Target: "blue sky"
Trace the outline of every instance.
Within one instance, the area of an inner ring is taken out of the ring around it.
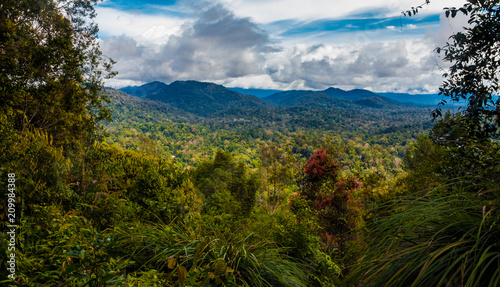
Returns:
[[[215,82],[230,87],[277,89],[322,89],[333,86],[346,89],[363,88],[379,92],[435,92],[442,80],[441,75],[447,66],[434,52],[435,48],[444,44],[451,33],[458,31],[467,23],[465,17],[446,19],[442,12],[444,7],[461,6],[465,1],[453,0],[431,1],[430,5],[425,5],[417,16],[403,18],[400,12],[425,1],[418,0],[384,1],[375,0],[343,1],[321,0],[220,0],[212,1],[180,0],[129,1],[125,0],[107,0],[97,6],[100,43],[104,53],[118,62],[114,68],[120,73],[107,84],[114,87],[138,85],[157,80],[167,83],[177,80],[195,80]]]

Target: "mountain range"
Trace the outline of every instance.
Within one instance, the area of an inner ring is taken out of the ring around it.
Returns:
[[[362,108],[401,108],[423,104],[432,105],[436,103],[436,95],[390,94],[392,93],[379,94],[363,89],[356,89],[347,91],[332,87],[322,91],[304,90],[295,90],[287,91],[229,88],[212,83],[193,81],[176,81],[169,84],[156,81],[141,86],[120,88],[121,91],[136,97],[158,101],[166,103],[175,108],[200,116],[209,116],[218,112],[235,109],[254,109],[278,107],[284,108],[297,107],[330,109],[335,108],[347,108],[351,109]],[[245,94],[252,92],[256,95]]]
[[[315,92],[322,92],[330,96],[351,100],[367,98],[375,96],[382,96],[403,103],[411,103],[423,105],[436,105],[441,101],[441,97],[437,94],[420,94],[398,93],[375,93],[368,90],[358,89],[347,91],[337,88],[332,87],[325,90]],[[228,89],[247,95],[254,95],[260,98],[264,98],[277,93],[284,92],[280,90],[262,89],[246,89],[235,87],[229,87]]]

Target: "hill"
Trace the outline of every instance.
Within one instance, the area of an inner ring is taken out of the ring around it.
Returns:
[[[263,98],[271,95],[276,93],[283,92],[282,90],[270,89],[249,89],[234,87],[228,87],[228,89],[245,95],[251,95],[255,96],[259,98]]]
[[[155,82],[148,83],[138,87],[137,86],[121,88],[119,90],[133,96],[140,97],[144,97],[151,94],[155,93],[164,88],[168,85],[167,84],[157,81],[153,81]]]
[[[223,86],[211,83],[192,81],[176,81],[168,85],[159,82],[155,82],[139,87],[127,90],[132,94],[141,94],[146,91],[152,91],[143,97],[148,99],[166,103],[175,108],[200,116],[208,116],[215,113],[231,109],[250,109],[272,107],[270,104],[254,96],[245,95],[229,90]]]
[[[283,108],[294,107],[323,108],[323,109],[342,108],[380,108],[405,107],[409,105],[408,103],[402,103],[376,94],[366,90],[356,90],[346,91],[336,88],[330,88],[322,92],[312,91],[306,91],[294,90],[277,93],[263,98],[264,100]]]
[[[236,115],[242,113],[248,113],[244,111],[276,107],[286,108],[299,107],[317,109],[355,109],[372,108],[379,109],[384,108],[407,107],[412,100],[420,104],[429,101],[433,97],[425,95],[393,94],[389,93],[384,96],[362,89],[355,89],[347,91],[337,88],[331,87],[323,91],[299,90],[282,91],[272,90],[229,88],[212,83],[193,81],[176,81],[168,85],[157,81],[137,87],[127,87],[119,90],[133,96],[166,103],[171,107],[195,115],[205,117],[218,117],[222,115]],[[236,91],[256,94],[254,95],[246,95]]]
[[[277,93],[262,99],[283,108],[296,107],[318,108],[329,109],[337,107],[344,108],[351,108],[355,106],[351,101],[340,99],[336,99],[329,96],[322,92],[308,91],[301,91],[291,90],[293,91],[288,91]]]
[[[409,103],[402,103],[392,99],[385,97],[376,95],[376,96],[369,97],[354,101],[357,104],[365,107],[378,108],[382,108],[401,107],[411,106],[415,104]]]
[[[362,89],[356,89],[348,91],[346,91],[341,89],[330,87],[322,92],[331,97],[353,101],[361,100],[362,99],[376,96],[378,95],[370,91]]]
[[[355,89],[348,91],[337,88],[331,87],[327,89],[316,91],[308,91],[311,92],[321,92],[331,97],[336,98],[354,101],[358,101],[366,98],[370,98],[376,96],[380,96],[403,103],[412,103],[422,105],[436,105],[441,101],[442,97],[436,94],[420,94],[398,93],[376,93],[363,89]],[[252,89],[230,88],[229,89],[243,94],[256,96],[263,99],[272,95],[290,91],[273,90],[265,89]]]
[[[198,117],[190,113],[177,108],[169,104],[144,98],[142,98],[130,95],[122,91],[109,88],[107,88],[106,92],[109,96],[111,102],[107,106],[113,110],[113,118],[114,122],[121,121],[125,119],[130,119],[139,122],[143,122],[160,123],[168,121],[181,122],[188,122],[197,121]]]

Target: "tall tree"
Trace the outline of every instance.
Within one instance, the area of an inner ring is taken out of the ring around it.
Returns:
[[[211,160],[200,163],[198,167],[193,172],[193,181],[206,198],[204,208],[206,212],[225,213],[232,213],[244,216],[248,216],[252,210],[256,202],[256,194],[259,187],[257,173],[249,174],[245,165],[241,162],[236,162],[228,151],[218,150],[213,161]]]
[[[444,75],[445,79],[439,90],[441,94],[452,101],[467,100],[467,108],[461,113],[462,119],[459,123],[465,128],[471,138],[480,139],[488,138],[500,135],[500,99],[498,95],[500,91],[499,79],[500,73],[500,0],[470,0],[459,8],[445,8],[445,16],[454,18],[459,12],[469,17],[468,22],[469,26],[451,36],[445,46],[436,49],[439,54],[444,54],[444,60],[451,63],[451,67]],[[433,112],[434,117],[441,117],[441,105]],[[444,100],[440,105],[447,104]]]
[[[58,145],[68,145],[94,132],[99,120],[110,119],[109,110],[103,107],[103,103],[107,98],[102,91],[104,77],[110,77],[115,74],[111,71],[112,60],[105,60],[99,48],[97,37],[97,26],[93,21],[95,14],[93,6],[98,0],[81,0],[77,1],[61,0],[4,0],[0,5],[0,108],[7,118],[6,124],[18,131],[23,131],[29,128],[37,128],[47,131]]]

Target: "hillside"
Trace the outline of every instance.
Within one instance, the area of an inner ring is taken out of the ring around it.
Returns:
[[[198,117],[190,113],[177,108],[169,104],[144,98],[133,96],[122,91],[109,88],[107,88],[106,92],[109,96],[111,102],[108,106],[113,109],[113,119],[117,119],[120,120],[125,117],[130,117],[133,115],[132,119],[138,122],[159,123],[167,121],[182,122],[189,122],[198,120]]]
[[[157,81],[153,81],[155,82],[148,83],[138,87],[127,87],[119,89],[121,91],[133,96],[140,97],[144,97],[151,94],[155,93],[164,88],[168,85],[167,84]]]
[[[118,90],[133,96],[155,100],[167,103],[181,110],[201,116],[208,116],[217,113],[225,113],[229,110],[255,109],[275,106],[284,108],[293,107],[307,107],[327,109],[336,108],[380,108],[405,107],[409,104],[428,105],[434,105],[439,102],[439,97],[433,94],[381,93],[376,93],[363,89],[344,90],[333,87],[321,91],[305,90],[297,90],[283,91],[267,89],[255,89],[227,88],[217,84],[194,81],[177,81],[168,85],[159,81],[155,81],[141,86],[127,87]]]
[[[410,103],[402,103],[392,99],[385,97],[376,95],[376,96],[369,97],[354,101],[357,104],[365,107],[378,108],[383,108],[400,107],[413,105]]]
[[[274,142],[293,142],[296,136],[307,133],[307,144],[293,149],[304,158],[310,157],[316,145],[320,146],[325,137],[330,137],[340,141],[350,139],[350,146],[356,150],[340,161],[347,167],[351,168],[358,165],[360,155],[367,152],[366,158],[378,156],[363,168],[381,167],[382,159],[370,147],[360,149],[354,147],[368,144],[390,149],[390,155],[384,154],[384,158],[392,158],[383,165],[390,166],[398,161],[404,154],[404,149],[416,136],[415,132],[427,130],[430,126],[428,111],[422,107],[400,105],[387,107],[386,102],[378,102],[382,97],[364,99],[361,103],[331,97],[321,92],[307,91],[289,91],[275,94],[265,99],[269,102],[227,91],[224,87],[213,84],[194,82],[174,82],[166,89],[144,98],[135,97],[113,89],[107,89],[111,102],[108,106],[113,110],[113,122],[106,125],[110,136],[108,143],[114,143],[129,149],[146,151],[169,158],[174,155],[179,161],[189,165],[196,165],[201,155],[210,153],[209,149],[218,148],[231,151],[236,155],[244,157],[245,162],[254,168],[259,167],[254,158],[258,155],[259,144],[266,142],[270,144]],[[193,101],[174,102],[180,95],[185,95]],[[149,99],[160,95],[171,102],[169,103]],[[235,103],[225,107],[216,98]],[[206,110],[195,110],[201,106]],[[169,94],[175,95],[168,99]],[[199,104],[190,106],[194,102]]]
[[[264,100],[283,108],[294,107],[304,107],[328,109],[344,108],[345,109],[379,108],[407,107],[410,103],[402,103],[376,94],[366,90],[358,90],[346,91],[335,88],[330,88],[322,92],[310,91],[301,91],[294,90],[277,93],[263,98]]]
[[[410,103],[422,105],[436,105],[441,101],[442,97],[437,94],[421,94],[399,93],[376,93],[362,89],[356,89],[348,91],[337,88],[331,87],[327,89],[316,91],[308,91],[311,92],[321,92],[331,97],[336,98],[354,101],[356,101],[377,96],[381,96],[402,103]],[[230,89],[246,95],[253,95],[261,98],[265,98],[275,94],[279,94],[285,92],[289,92],[291,91],[286,91],[263,89],[252,89],[232,88],[228,88]]]
[[[236,92],[246,95],[251,95],[255,96],[259,98],[263,98],[271,95],[276,93],[283,92],[282,90],[270,89],[248,89],[236,87],[226,87],[229,89]]]
[[[329,88],[325,90],[322,92],[331,97],[353,101],[361,100],[362,99],[376,96],[378,95],[370,91],[362,89],[356,89],[348,91],[345,91],[341,89],[335,88]]]
[[[320,92],[308,91],[297,91],[293,90],[291,91],[287,91],[274,94],[263,98],[263,100],[284,108],[293,107],[300,107],[321,108],[325,109],[338,108],[355,108],[355,105],[350,101],[340,99],[336,99],[329,96],[324,93]]]
[[[170,104],[171,106],[190,113],[201,116],[208,116],[214,113],[232,109],[246,109],[271,107],[270,104],[254,96],[244,95],[230,90],[220,85],[209,83],[194,81],[177,81],[167,85],[155,84],[151,83],[134,89],[128,89],[129,94],[140,94],[150,88],[151,93],[144,96],[145,98]],[[155,90],[153,87],[160,88]]]

